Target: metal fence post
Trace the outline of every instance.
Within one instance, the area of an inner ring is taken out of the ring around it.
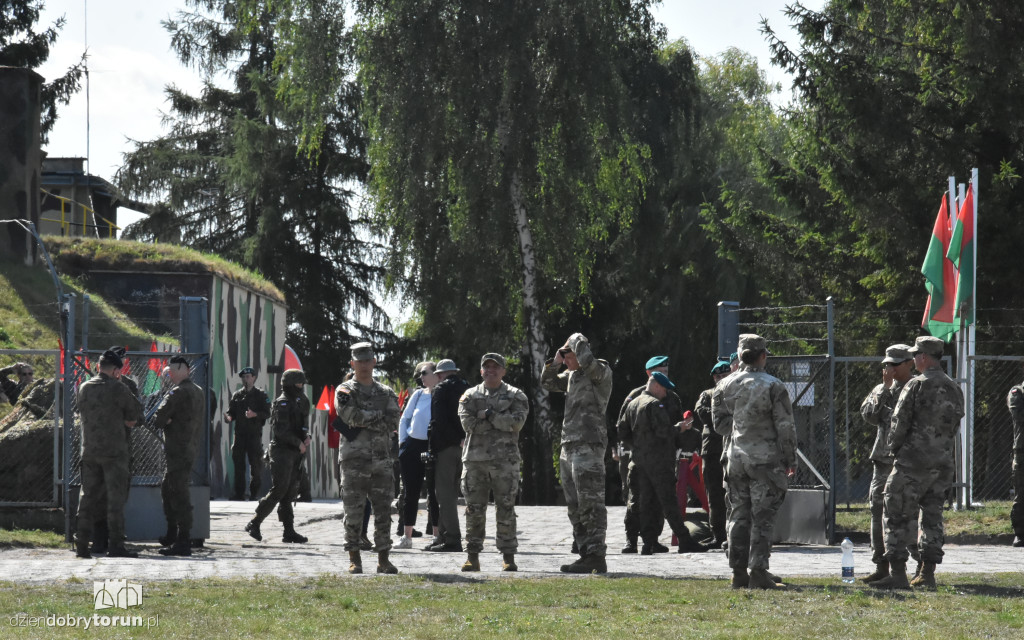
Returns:
[[[829,426],[830,448],[830,473],[829,512],[827,534],[828,539],[833,543],[837,541],[835,536],[836,492],[836,440],[835,417],[835,362],[834,339],[834,299],[830,296],[826,299],[827,307],[827,318],[829,377]]]
[[[61,311],[64,321],[64,334],[63,373],[60,377],[63,395],[60,407],[63,429],[63,482],[65,525],[65,536],[66,542],[72,542],[71,527],[72,518],[71,507],[71,487],[70,482],[72,433],[74,421],[72,409],[72,397],[74,382],[73,356],[74,352],[75,294],[64,294]]]
[[[718,306],[718,358],[727,359],[731,353],[736,352],[738,347],[738,319],[739,301],[719,301]]]

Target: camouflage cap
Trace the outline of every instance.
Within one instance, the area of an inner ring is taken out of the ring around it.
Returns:
[[[460,370],[456,365],[453,360],[449,359],[442,359],[436,364],[435,372],[439,373],[450,372],[457,372]]]
[[[306,381],[304,372],[299,369],[287,369],[282,376],[282,386],[291,386],[299,384],[304,384]]]
[[[506,368],[506,360],[502,355],[494,353],[487,353],[482,357],[481,362],[481,368],[485,365],[488,360],[493,361],[497,364],[502,368]]]
[[[661,386],[669,390],[675,389],[675,384],[664,373],[655,371],[651,374],[651,378],[657,382]]]
[[[729,362],[723,360],[716,363],[711,370],[711,375],[718,375],[731,372],[731,367]]]
[[[764,338],[756,334],[742,334],[739,336],[738,351],[741,352],[748,350],[757,351],[766,351],[770,354],[771,353],[767,348],[766,342]]]
[[[882,361],[883,364],[898,364],[912,359],[914,355],[910,354],[911,346],[901,343],[892,345],[886,348],[885,357]]]
[[[669,356],[655,356],[651,358],[646,362],[645,366],[645,370],[650,370],[659,367],[664,366],[668,366],[669,360]]]
[[[910,348],[907,352],[913,355],[920,353],[930,355],[936,358],[941,358],[944,350],[944,342],[939,338],[931,336],[920,336],[916,338],[914,347]]]
[[[375,358],[373,346],[370,342],[361,342],[354,344],[350,347],[351,351],[351,359],[357,361],[371,360]]]

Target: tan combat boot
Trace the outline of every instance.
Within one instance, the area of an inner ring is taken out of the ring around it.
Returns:
[[[936,583],[934,573],[937,564],[930,562],[924,562],[920,573],[910,581],[910,585],[916,587],[923,587],[930,590],[936,590]]]
[[[503,558],[502,571],[515,572],[519,569],[518,568],[515,562],[514,553],[503,553]]]
[[[786,585],[774,581],[772,576],[766,569],[751,569],[749,575],[749,582],[748,586],[751,588],[757,588],[765,590],[780,589],[785,589]]]
[[[461,570],[464,572],[480,572],[479,553],[469,552],[467,555],[467,560],[462,566]]]
[[[749,586],[749,577],[746,566],[741,568],[734,568],[732,578],[730,582],[731,588],[736,589],[745,588]]]
[[[910,590],[911,588],[906,572],[906,561],[890,561],[890,575],[877,581],[872,582],[870,586],[882,589],[905,590]]]
[[[875,564],[876,568],[873,574],[861,578],[861,582],[869,584],[873,582],[889,576],[890,574],[888,561],[884,560],[882,562]]]
[[[350,565],[348,571],[351,574],[360,574],[363,572],[361,562],[360,551],[357,549],[349,551],[350,561]]]
[[[388,560],[389,551],[378,552],[378,560],[377,573],[388,574],[397,574],[399,570]]]

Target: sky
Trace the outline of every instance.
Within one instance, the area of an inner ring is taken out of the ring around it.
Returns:
[[[125,153],[133,149],[130,140],[147,141],[162,134],[161,117],[167,109],[164,88],[168,83],[193,92],[200,86],[196,72],[181,65],[170,48],[170,38],[160,23],[185,8],[184,0],[43,0],[45,4],[37,30],[64,15],[66,22],[46,64],[37,71],[46,78],[56,77],[88,51],[89,82],[88,101],[85,89],[74,96],[70,104],[59,109],[59,117],[45,150],[51,157],[88,157],[90,173],[112,181]],[[784,40],[796,40],[782,11],[792,0],[664,0],[655,10],[655,17],[667,27],[669,39],[685,38],[699,55],[711,57],[733,46],[755,55],[770,80],[783,83],[788,96],[788,82],[785,74],[769,65],[769,49],[758,29],[763,15]],[[804,0],[803,5],[820,9],[825,0]],[[123,225],[132,221],[126,209],[119,212]]]

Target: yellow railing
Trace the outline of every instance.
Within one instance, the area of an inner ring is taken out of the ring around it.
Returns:
[[[59,200],[61,204],[61,216],[59,220],[48,218],[41,218],[41,220],[56,222],[60,224],[62,229],[62,235],[66,236],[70,236],[70,228],[73,223],[72,218],[72,213],[66,209],[73,210],[75,206],[82,207],[82,221],[81,225],[84,235],[86,230],[90,227],[100,229],[101,225],[97,224],[91,225],[88,224],[88,214],[92,212],[94,219],[103,220],[108,231],[108,237],[115,238],[115,230],[121,230],[121,227],[99,215],[89,206],[41,189],[41,192],[47,196]]]

